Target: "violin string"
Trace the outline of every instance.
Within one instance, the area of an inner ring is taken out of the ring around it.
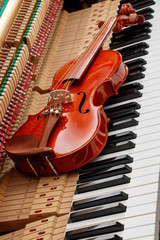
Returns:
[[[107,28],[109,27],[113,27],[114,25],[115,20],[114,19],[116,18],[112,19],[111,18],[110,22],[106,21],[108,23],[106,24],[105,24],[104,28],[97,37],[97,34],[96,36],[96,40],[93,46],[92,42],[89,48],[89,51],[86,51],[86,54],[84,54],[86,58],[86,55],[89,55],[90,59],[89,57],[88,62],[90,62],[92,58],[93,55],[94,56],[95,55],[97,51],[99,46],[98,46],[95,48],[95,46],[99,41],[101,38],[101,45],[102,43],[106,37],[106,35],[110,32],[112,28],[110,29],[108,29],[110,30],[106,32],[106,26]],[[71,78],[75,78],[73,77],[76,72],[81,64],[83,64],[83,62],[80,58],[79,61],[74,65],[76,65],[73,72],[71,76]],[[81,74],[83,73],[83,69],[82,68]],[[90,54],[92,51],[92,55],[91,57]],[[104,36],[104,32],[106,33]],[[94,47],[95,49],[94,51],[93,52]],[[93,40],[94,42],[94,39]],[[71,83],[72,85],[72,82]]]
[[[67,70],[67,72],[65,72],[57,83],[55,84],[54,89],[57,89],[61,84],[63,78],[64,80],[64,78],[67,74],[68,76],[70,71],[70,74],[73,74],[72,71],[73,66],[76,65],[76,69],[74,69],[74,72],[77,71],[77,70],[79,67],[81,63],[78,62],[82,55],[86,56],[85,55],[90,51],[91,53],[91,51],[94,46],[90,46],[93,45],[94,39],[97,38],[96,41],[98,41],[101,36],[101,35],[104,31],[106,26],[108,23],[107,19],[106,21],[102,26],[95,37],[92,41],[90,45],[87,49],[83,49],[85,50],[80,54],[78,61],[77,58],[75,60]],[[67,84],[67,90],[68,88],[69,87],[70,87],[74,80],[71,83],[67,82],[70,84]],[[89,51],[87,50],[89,49]]]
[[[105,33],[106,29],[106,25],[108,25],[108,21],[107,21],[102,25],[104,25],[98,32],[95,37],[90,44],[90,46],[86,49],[85,50],[83,53],[83,59],[84,58],[86,59],[88,54],[89,55],[90,55],[92,51],[92,55],[93,57],[96,52],[97,50],[97,47],[93,53],[93,49],[94,49],[97,42],[99,42],[99,40],[101,37],[104,31]],[[82,58],[81,56],[81,59],[80,57],[75,65],[74,69],[73,69],[71,74],[70,77],[71,78],[75,79],[74,78],[74,75],[79,69],[82,64],[85,64],[83,63],[84,61]],[[68,88],[72,85],[73,81],[71,82],[70,83],[70,84]],[[85,69],[82,69],[82,73],[84,70]],[[86,65],[85,66],[86,68]]]
[[[110,29],[109,29],[110,30],[106,32],[106,25],[108,29],[109,26],[110,28],[111,23],[112,24],[111,28],[112,27],[114,26],[114,22],[107,22],[107,25],[106,23],[105,27],[98,37],[96,35],[96,40],[98,43],[100,38],[101,42],[100,45],[101,45],[106,37],[106,35],[110,32],[112,28]],[[95,46],[97,43],[95,42],[93,46],[92,44],[89,48],[89,51],[86,52],[86,55],[89,55],[89,59],[87,59],[87,60],[88,66],[91,61],[93,57],[94,57],[98,50],[99,46],[96,46],[96,49]],[[83,61],[79,61],[79,66],[77,63],[72,74],[75,74],[76,73],[78,69],[81,64],[84,64]],[[79,75],[82,76],[83,72],[86,69],[82,69],[80,73],[79,71]],[[68,88],[72,86],[71,85],[73,84],[73,80],[69,85]],[[104,36],[104,31],[107,34],[105,35]],[[92,52],[92,54],[90,57],[90,52]],[[92,49],[92,48],[94,49],[95,48],[94,52]],[[85,66],[86,68],[87,63]],[[103,38],[101,37],[103,36]],[[73,78],[72,76],[71,78]],[[102,34],[103,32],[103,35]]]

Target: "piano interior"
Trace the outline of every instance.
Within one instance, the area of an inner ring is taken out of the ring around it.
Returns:
[[[160,2],[156,0],[112,0],[98,1],[78,0],[74,1],[52,0],[0,0],[0,240],[7,240],[100,240],[159,240],[160,203],[159,194],[160,141],[160,85],[159,81],[160,77],[160,31],[159,22]],[[108,127],[109,134],[107,144],[99,156],[91,162],[78,170],[56,176],[44,176],[39,178],[23,174],[15,168],[13,161],[6,155],[5,148],[6,142],[27,119],[29,115],[35,114],[45,107],[49,94],[47,90],[52,84],[53,77],[57,70],[67,62],[79,56],[98,31],[98,23],[116,15],[121,5],[129,1],[139,14],[145,15],[145,22],[141,25],[127,27],[118,33],[110,33],[103,46],[104,50],[110,49],[117,50],[121,53],[123,60],[128,67],[129,73],[126,80],[120,88],[118,95],[110,97],[104,104],[103,108],[110,120]]]

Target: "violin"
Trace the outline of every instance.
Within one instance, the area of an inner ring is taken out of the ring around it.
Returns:
[[[49,98],[45,108],[37,114],[29,116],[27,121],[19,128],[7,143],[5,148],[8,154],[14,161],[17,168],[21,171],[28,174],[33,174],[37,176],[41,176],[64,173],[81,167],[95,158],[103,149],[106,144],[108,135],[107,126],[109,119],[103,110],[103,104],[110,96],[118,94],[118,90],[127,77],[128,71],[127,67],[123,62],[119,52],[110,50],[102,50],[102,46],[104,41],[111,31],[117,32],[121,30],[123,26],[132,25],[136,23],[140,24],[144,22],[144,17],[136,14],[131,4],[127,3],[122,5],[120,12],[120,16],[111,18],[108,20],[99,24],[100,29],[88,48],[77,58],[67,63],[57,71],[53,79],[52,85],[48,91],[50,91]]]

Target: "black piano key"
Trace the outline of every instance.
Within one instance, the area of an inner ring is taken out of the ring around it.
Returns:
[[[124,141],[134,139],[138,136],[133,132],[131,131],[126,131],[128,132],[124,132],[112,135],[109,136],[108,139],[107,143],[110,144],[118,143]]]
[[[116,113],[108,114],[106,113],[109,118],[110,118],[110,122],[111,124],[115,122],[115,121],[119,121],[126,120],[126,119],[139,117],[139,113],[137,111],[133,110],[125,110],[127,111],[123,111],[120,113]]]
[[[122,47],[125,45],[127,45],[132,44],[137,42],[146,40],[150,38],[150,37],[149,33],[141,32],[143,33],[138,33],[133,36],[134,37],[123,39],[120,41],[117,40],[116,42],[116,40],[111,43],[110,45],[110,49],[114,49]]]
[[[124,63],[130,68],[128,69],[132,68],[130,69],[135,68],[136,65],[142,65],[140,66],[148,64],[147,63],[147,61],[142,58],[137,58],[139,59],[134,59]]]
[[[138,31],[143,31],[146,27],[146,29],[152,27],[152,24],[150,22],[146,21],[142,24],[136,25],[135,25],[127,27],[123,29],[119,32],[115,33],[112,34],[112,39],[115,40],[113,39],[119,36],[124,35],[133,34]]]
[[[124,93],[119,93],[118,95],[110,97],[105,103],[105,106],[109,106],[108,105],[117,103],[125,101],[130,100],[141,97],[142,95],[142,93],[137,90],[127,90],[129,91],[125,91]]]
[[[141,65],[138,65],[133,68],[132,66],[132,68],[128,68],[129,70],[129,74],[131,74],[131,73],[136,71],[143,72],[147,69],[145,67]]]
[[[108,130],[110,131],[114,131],[126,128],[131,127],[138,125],[138,121],[133,118],[129,119],[127,119],[119,121],[110,121],[107,126],[108,126]]]
[[[140,51],[141,49],[145,49],[149,48],[149,45],[148,44],[144,42],[142,42],[129,46],[121,48],[118,50],[121,54],[122,56],[128,54],[130,54],[136,50]]]
[[[137,50],[139,49],[135,49],[135,51],[127,52],[129,53],[125,54],[122,56],[123,60],[124,61],[139,57],[144,56],[148,54],[148,51],[142,48],[142,49]]]
[[[143,15],[146,21],[147,19],[147,21],[153,19],[154,17],[154,15],[152,13],[155,11],[149,12],[151,11],[147,11],[142,14],[140,15]]]
[[[154,10],[152,8],[148,7],[143,9],[135,12],[139,15],[143,15],[146,21],[147,20],[154,18],[153,17],[152,13],[154,13]]]
[[[124,128],[131,126],[135,126],[139,123],[133,118],[139,117],[139,113],[133,109],[139,109],[140,107],[141,106],[137,103],[133,102],[126,104],[118,106],[119,107],[114,107],[106,110],[104,106],[104,110],[106,114],[110,119],[110,121],[107,126],[109,131],[111,131]]]
[[[133,110],[129,111],[128,109],[128,111],[124,111],[124,115],[123,112],[119,114],[118,113],[116,114],[112,114],[111,116],[107,115],[110,119],[110,121],[107,126],[108,128],[108,129],[112,127],[112,128],[118,126],[116,125],[127,123],[129,119],[130,120],[131,120],[135,118],[139,117],[140,114],[137,111]]]
[[[115,202],[123,201],[128,199],[128,195],[122,191],[116,191],[118,192],[114,192],[98,196],[85,199],[81,200],[74,201],[72,207],[72,211],[84,209],[96,206],[101,206],[99,205],[107,204]]]
[[[136,110],[141,108],[141,106],[136,102],[131,102],[129,103],[120,105],[116,107],[108,108],[107,110],[104,106],[104,111],[106,112],[107,116],[112,117],[112,114],[113,116],[116,112],[118,114],[119,112],[120,114],[124,112],[124,111],[131,110]]]
[[[139,56],[147,55],[148,53],[146,49],[150,46],[148,44],[144,42],[139,42],[141,43],[138,43],[128,47],[124,47],[118,50],[121,54],[124,62],[125,61],[126,61],[131,59],[141,57]]]
[[[80,174],[79,176],[78,183],[84,183],[86,182],[98,180],[103,178],[107,178],[118,175],[122,174],[126,174],[131,172],[132,170],[132,168],[127,165],[122,164],[124,165],[120,165],[112,167],[107,169],[103,169],[90,172],[84,174]]]
[[[143,85],[138,82],[134,83],[131,83],[127,85],[123,85],[119,88],[118,92],[120,93],[124,93],[125,91],[132,90],[139,90],[143,89]]]
[[[133,158],[128,155],[123,155],[121,156],[115,157],[107,159],[103,159],[98,161],[93,161],[87,164],[80,169],[81,174],[83,172],[88,172],[101,169],[104,168],[108,168],[119,165],[124,164],[131,163],[133,162]]]
[[[130,0],[129,2],[132,4],[133,8],[137,9],[135,10],[142,8],[143,8],[154,5],[155,3],[155,1],[151,0],[141,0],[143,1],[135,0]],[[128,3],[128,1],[126,0],[121,0],[120,2],[120,6],[124,3]]]
[[[109,222],[96,225],[93,225],[89,227],[85,227],[77,230],[73,230],[68,232],[66,232],[65,240],[76,240],[85,238],[89,237],[93,237],[99,235],[107,234],[108,233],[112,233],[125,230],[124,229],[124,227],[120,222],[114,221],[110,222]]]
[[[136,83],[125,85],[119,88],[118,93],[118,95],[111,96],[104,104],[104,106],[107,106],[111,104],[118,103],[122,101],[124,101],[132,99],[139,97],[143,96],[142,95],[142,93],[137,90],[139,90],[143,89],[143,85],[139,84],[141,83],[136,82]]]
[[[138,34],[145,33],[150,33],[151,31],[150,27],[152,27],[152,24],[148,22],[143,23],[145,24],[131,26],[124,29],[117,33],[113,33],[111,40],[112,42],[113,43],[117,41],[123,41],[121,40],[125,41],[126,38],[132,39],[131,38]]]
[[[125,81],[125,83],[137,80],[144,78],[146,76],[140,71],[134,71],[136,72],[131,72],[127,77]]]
[[[115,234],[107,234],[100,236],[96,237],[81,239],[82,240],[121,240],[123,239],[119,236]]]
[[[151,6],[155,4],[155,1],[151,0],[147,0],[139,1],[137,0],[136,3],[133,4],[133,7],[136,9],[140,9],[146,7]]]
[[[99,206],[96,206],[91,208],[80,210],[75,212],[71,212],[69,222],[74,222],[81,221],[89,219],[97,218],[98,217],[107,216],[109,215],[121,213],[126,211],[126,206],[121,203],[110,203],[112,204],[107,204]]]
[[[126,79],[125,78],[125,83],[127,83],[127,79],[128,78],[129,80],[129,77],[131,81],[133,81],[137,80],[141,78],[143,78],[143,76],[145,76],[143,72],[147,69],[144,67],[139,66],[141,67],[138,67],[130,69],[129,68],[128,75]]]
[[[118,143],[112,144],[114,143],[110,144],[107,144],[105,148],[104,148],[100,154],[101,155],[113,153],[126,150],[130,149],[135,148],[135,144],[133,142],[129,141],[125,141],[123,142]]]
[[[116,34],[113,38],[111,45],[111,46],[114,45],[112,46],[119,44],[120,44],[120,45],[116,47],[121,47],[121,45],[124,46],[124,44],[121,44],[125,42],[125,46],[126,45],[130,43],[131,40],[133,44],[133,40],[139,36],[144,36],[142,35],[151,33],[151,29],[148,27],[146,27],[142,29],[136,29],[132,31],[131,32],[132,28],[131,27],[126,29],[128,30],[128,34],[127,31],[122,32],[124,31],[119,32],[119,34]],[[142,25],[137,25],[140,26]]]
[[[104,179],[98,180],[91,182],[83,184],[78,184],[76,188],[76,194],[83,193],[90,191],[92,191],[96,190],[110,187],[123,184],[128,183],[130,182],[130,178],[128,176],[124,175],[120,175],[116,176]]]

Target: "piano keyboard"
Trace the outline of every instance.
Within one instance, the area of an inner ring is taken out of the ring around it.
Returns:
[[[159,18],[160,2],[144,1],[139,2],[134,0],[131,3],[138,11],[146,16],[146,22],[141,26],[133,26],[113,35],[110,46],[113,49],[120,51],[126,64],[129,68],[129,74],[124,84],[119,90],[119,95],[111,97],[104,105],[104,110],[111,120],[109,124],[109,136],[107,145],[99,156],[81,169],[79,176],[68,223],[65,238],[67,240],[78,239],[93,240],[115,240],[121,239],[126,240],[130,239],[143,240],[159,240],[159,175],[160,157],[159,116],[160,112],[159,103],[159,68],[159,45],[160,31],[157,26]]]
[[[77,174],[66,174],[55,183],[53,177],[31,178],[22,175],[15,170],[11,161],[7,158],[1,175],[0,188],[0,232],[14,231],[0,237],[0,239],[45,240],[79,239],[110,240],[130,239],[143,240],[159,240],[159,167],[160,163],[159,156],[159,78],[158,63],[159,59],[158,50],[159,42],[158,15],[160,4],[151,0],[131,0],[132,5],[141,13],[145,15],[146,21],[142,26],[132,26],[113,36],[110,48],[119,50],[129,69],[129,75],[123,85],[119,90],[119,95],[107,100],[103,108],[111,120],[108,126],[109,130],[109,136],[107,145],[99,156],[93,161],[81,169],[77,180]],[[57,13],[49,34],[46,28],[48,9],[60,1],[29,1],[23,0],[21,6],[26,2],[32,4],[32,11],[36,12],[36,6],[43,7],[46,14],[39,14],[33,22],[32,30],[36,30],[24,36],[32,59],[27,61],[19,83],[14,93],[15,98],[11,102],[10,108],[16,106],[14,111],[10,110],[10,114],[6,115],[4,109],[5,118],[1,125],[3,124],[2,139],[7,139],[17,128],[22,117],[24,122],[28,114],[34,114],[42,108],[48,98],[48,94],[40,94],[51,85],[54,72],[67,61],[77,56],[83,49],[98,29],[96,23],[116,14],[118,1],[106,1],[95,4],[89,9],[70,14],[63,12],[60,21]],[[10,38],[6,37],[5,47],[10,47],[14,50],[12,46],[21,47],[24,31],[18,37],[15,42],[9,42]],[[77,181],[76,189],[68,222],[68,216],[76,181]],[[53,37],[57,20],[61,23],[56,31],[57,35]],[[14,119],[16,123],[12,129],[8,129],[7,121],[11,125]],[[42,39],[37,30],[43,30],[46,38]],[[107,39],[103,49],[107,49],[110,39]],[[18,106],[22,105],[22,111],[17,116]],[[35,29],[38,18],[42,23]],[[57,39],[57,36],[61,37],[61,45]],[[5,149],[1,141],[0,150]],[[89,17],[90,23],[84,28]],[[65,24],[66,19],[70,19],[67,26]],[[49,16],[51,21],[54,14]],[[43,51],[40,46],[45,46]],[[27,99],[31,99],[29,105]],[[61,34],[64,29],[65,35]],[[27,104],[27,111],[24,109]],[[53,200],[53,190],[55,195]],[[4,108],[5,104],[0,106]],[[33,86],[35,91],[32,92]],[[10,116],[14,113],[14,117]],[[68,224],[66,229],[67,220]]]

